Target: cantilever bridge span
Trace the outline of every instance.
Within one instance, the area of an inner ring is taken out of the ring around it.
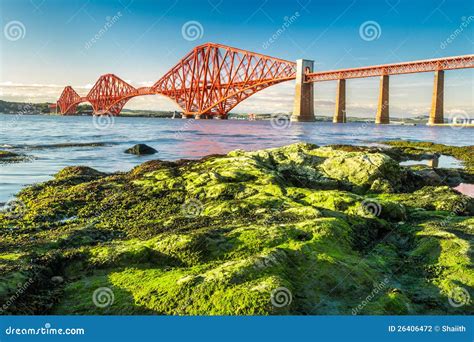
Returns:
[[[239,103],[255,93],[272,85],[295,78],[296,70],[296,63],[218,44],[208,43],[195,48],[180,61],[151,87],[135,88],[115,75],[107,74],[100,77],[87,96],[82,97],[69,86],[65,88],[57,104],[62,114],[71,114],[75,112],[78,104],[82,102],[89,102],[92,106],[95,114],[107,114],[118,115],[128,100],[136,96],[159,94],[166,96],[174,101],[182,108],[184,115],[204,115],[226,117],[228,112]]]
[[[336,104],[333,122],[338,123],[346,122],[345,95],[346,79],[380,76],[380,89],[376,123],[389,123],[389,76],[408,73],[435,72],[432,106],[430,117],[430,124],[443,123],[444,70],[467,68],[474,68],[474,55],[470,55],[356,68],[313,72],[313,61],[307,60],[289,61],[214,43],[208,43],[196,47],[182,59],[151,87],[135,88],[114,74],[107,74],[100,77],[87,95],[82,97],[70,86],[65,87],[56,105],[62,115],[75,114],[78,104],[88,101],[92,106],[95,115],[119,115],[125,104],[133,97],[147,95],[159,94],[169,97],[183,110],[183,117],[209,117],[226,118],[230,110],[247,98],[259,91],[275,84],[296,79],[295,102],[292,120],[299,121],[314,121],[314,105],[313,82],[338,80]]]

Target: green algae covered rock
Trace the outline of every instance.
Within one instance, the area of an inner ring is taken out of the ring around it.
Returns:
[[[27,161],[31,159],[33,157],[20,154],[9,151],[4,150],[0,150],[0,164],[17,163]]]
[[[5,159],[9,158],[18,157],[19,155],[15,153],[8,151],[0,150],[0,159]]]
[[[73,178],[79,178],[83,180],[90,180],[104,175],[105,174],[89,167],[81,166],[71,166],[65,168],[60,171],[54,176],[56,180],[68,179]]]
[[[400,182],[402,173],[399,164],[386,155],[379,153],[374,153],[370,154],[361,152],[354,152],[350,153],[342,153],[338,156],[327,159],[319,166],[328,177],[347,182],[354,185],[356,189],[366,190],[369,189],[379,192],[392,192],[400,187]]]
[[[0,210],[0,301],[9,304],[1,309],[8,314],[136,314],[203,315],[356,314],[472,314],[473,304],[458,294],[473,295],[474,275],[471,261],[473,237],[473,200],[445,186],[427,186],[420,180],[407,186],[412,173],[395,162],[396,151],[342,146],[323,147],[302,143],[279,148],[249,152],[238,150],[222,156],[210,156],[197,161],[181,160],[176,162],[148,161],[127,173],[105,174],[86,167],[68,167],[61,171],[50,181],[24,189],[18,195],[23,214],[13,216]],[[10,302],[19,284],[26,285],[22,295]]]

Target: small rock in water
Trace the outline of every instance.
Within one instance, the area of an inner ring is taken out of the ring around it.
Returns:
[[[138,155],[143,155],[154,154],[158,152],[158,151],[151,147],[145,144],[138,144],[126,150],[125,149],[125,153],[133,154]]]
[[[63,282],[64,280],[64,278],[60,276],[53,276],[51,279],[52,282],[59,284]]]

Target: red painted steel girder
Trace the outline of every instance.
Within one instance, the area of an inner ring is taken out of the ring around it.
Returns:
[[[154,92],[165,95],[173,99],[183,109],[185,114],[202,114],[225,115],[240,102],[259,91],[271,85],[296,78],[296,63],[219,44],[207,43],[194,49],[179,62],[152,87]]]
[[[57,100],[57,105],[59,106],[61,114],[73,114],[76,110],[77,104],[82,101],[80,101],[81,98],[75,90],[70,86],[66,86],[63,91],[58,101]]]
[[[111,74],[107,74],[100,77],[94,86],[86,97],[81,97],[69,86],[64,89],[63,94],[57,104],[60,108],[60,114],[71,114],[75,112],[78,104],[84,102],[90,102],[93,107],[94,114],[98,115],[107,114],[118,115],[128,100],[135,96],[146,95],[150,95],[154,94],[149,86],[136,89],[115,75]]]
[[[305,78],[305,82],[316,82],[343,79],[371,77],[385,75],[393,75],[413,73],[427,72],[439,70],[448,70],[474,67],[474,55],[467,55],[461,56],[427,60],[381,65],[356,68],[327,71],[308,73]]]
[[[86,97],[81,97],[77,94],[62,99],[64,106],[59,108],[63,114],[67,111],[75,111],[78,103],[86,101],[91,102],[95,114],[109,114],[118,115],[125,104],[132,97],[142,95],[161,94],[169,97],[173,100],[183,109],[186,114],[214,114],[225,115],[240,102],[257,92],[271,85],[296,78],[296,63],[218,44],[209,43],[196,47],[152,87],[135,88],[115,75],[111,74],[102,75]]]
[[[127,101],[132,97],[139,95],[138,90],[112,73],[101,76],[90,91],[86,98],[88,102],[90,102],[94,110],[94,114],[104,114],[108,113],[114,115],[118,115]]]

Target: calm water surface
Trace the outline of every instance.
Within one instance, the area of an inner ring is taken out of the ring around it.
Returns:
[[[126,171],[139,164],[152,159],[174,160],[182,158],[196,158],[215,153],[226,153],[235,149],[254,150],[263,148],[276,147],[300,141],[311,142],[319,145],[336,144],[367,144],[396,139],[404,139],[434,142],[461,146],[474,144],[473,130],[467,128],[457,129],[445,127],[378,125],[362,123],[352,123],[335,125],[331,123],[292,123],[281,128],[274,128],[270,121],[206,120],[194,120],[116,117],[113,123],[106,120],[98,121],[89,116],[17,116],[0,114],[0,148],[33,156],[36,158],[26,163],[10,164],[0,164],[0,202],[8,200],[25,185],[47,180],[63,167],[71,165],[86,165],[105,172]],[[123,153],[125,149],[137,143],[145,143],[159,150],[157,154],[150,156],[136,156]],[[68,143],[104,143],[104,146],[58,147],[53,145]]]

